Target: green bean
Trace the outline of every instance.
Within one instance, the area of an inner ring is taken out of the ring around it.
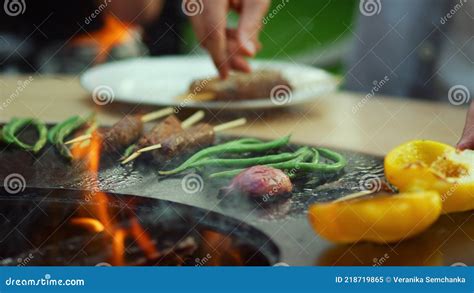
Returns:
[[[318,148],[317,151],[327,158],[335,162],[328,164],[322,163],[304,162],[304,160],[299,162],[288,162],[277,164],[270,164],[269,166],[279,169],[294,169],[299,171],[314,172],[337,172],[341,170],[346,166],[346,162],[345,158],[341,155],[335,152],[322,148]]]
[[[317,172],[333,173],[342,170],[347,164],[346,160],[343,156],[336,152],[323,148],[316,149],[312,149],[311,152],[313,153],[312,158],[312,162],[309,163],[304,161],[308,160],[308,153],[303,154],[299,157],[289,161],[280,163],[270,164],[264,164],[267,166],[282,170],[295,170],[290,172],[291,177],[295,176],[296,171]],[[233,170],[214,173],[209,176],[211,178],[227,178],[236,176],[245,169],[236,169],[238,170]],[[318,160],[320,156],[315,154],[320,152],[322,156],[333,161],[333,163],[327,164],[314,162],[317,155]]]
[[[263,141],[258,139],[252,138],[243,138],[245,139],[240,139],[233,142],[235,142],[245,144],[264,143],[263,142]]]
[[[135,150],[137,146],[136,144],[133,144],[128,147],[127,148],[124,152],[122,156],[123,159],[128,158]]]
[[[327,164],[317,163],[319,164],[305,163],[299,163],[297,167],[303,171],[316,172],[337,172],[343,169],[347,164],[345,157],[338,153],[324,148],[317,148],[318,152],[324,157],[334,162],[333,163]]]
[[[48,140],[51,144],[55,144],[56,143],[56,139],[55,139],[59,129],[63,127],[66,124],[68,124],[77,119],[79,119],[79,116],[73,116],[62,122],[57,124],[50,129],[48,133]]]
[[[250,141],[247,139],[232,141],[227,143],[206,148],[198,152],[182,164],[173,170],[167,171],[160,171],[159,173],[162,175],[170,175],[179,173],[189,168],[189,165],[207,157],[214,156],[218,154],[229,153],[261,152],[266,151],[273,149],[279,148],[289,143],[290,136],[286,136],[269,142],[255,143],[242,143],[242,141]]]
[[[222,147],[231,145],[242,144],[247,145],[251,145],[259,143],[265,143],[262,141],[257,139],[251,138],[242,138],[244,139],[239,139],[231,141],[226,142],[218,145],[212,147],[214,147],[218,146]]]
[[[289,174],[295,174],[297,170],[296,167],[297,163],[312,159],[314,156],[314,151],[307,147],[303,147],[298,150],[298,156],[292,159],[285,162],[276,163],[268,164],[261,164],[266,166],[271,167],[282,170],[290,170]],[[211,178],[225,178],[234,177],[244,170],[244,168],[238,169],[233,170],[214,173],[209,176]]]
[[[70,150],[64,143],[65,138],[81,127],[86,123],[88,123],[96,117],[92,114],[85,118],[83,118],[78,116],[74,117],[59,127],[53,140],[56,147],[61,155],[69,159],[72,159],[72,155]]]
[[[312,150],[314,154],[312,162],[313,164],[317,164],[319,161],[320,156],[318,150],[314,148],[312,148]]]
[[[4,141],[10,144],[15,145],[25,150],[31,151],[35,153],[39,152],[43,148],[47,141],[47,128],[45,124],[37,119],[29,118],[13,118],[10,122],[6,124],[2,130],[2,136]],[[33,125],[38,133],[38,138],[34,144],[32,145],[23,142],[16,136],[20,130],[29,125]]]
[[[39,135],[38,139],[34,145],[32,151],[35,153],[39,152],[46,144],[47,142],[47,134],[48,130],[46,125],[42,122],[38,120],[33,120],[33,123],[31,124],[37,124],[35,125],[36,127]]]
[[[26,149],[30,146],[28,145],[23,143],[16,138],[16,135],[19,130],[27,125],[31,121],[28,119],[24,119],[12,118],[4,127],[2,130],[3,137],[4,141],[10,144],[16,144],[25,149]]]
[[[265,156],[261,157],[257,157],[238,159],[207,159],[201,160],[189,165],[189,168],[204,167],[212,166],[229,167],[248,167],[256,165],[261,165],[273,163],[277,163],[290,160],[300,156],[301,153],[310,150],[306,147],[302,147],[294,153],[283,153],[272,155]]]

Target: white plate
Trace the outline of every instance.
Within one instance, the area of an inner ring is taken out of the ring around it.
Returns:
[[[247,109],[281,107],[290,106],[309,102],[333,91],[337,88],[337,79],[325,71],[317,68],[286,62],[280,62],[260,60],[251,61],[252,69],[259,69],[263,68],[280,70],[294,88],[290,95],[283,88],[279,90],[273,99],[269,97],[256,100],[233,101],[217,101],[197,102],[176,98],[186,93],[192,80],[214,77],[217,73],[209,57],[170,56],[157,58],[141,58],[109,63],[89,69],[81,77],[81,84],[96,97],[96,102],[105,104],[113,100],[138,104],[148,104],[164,106],[217,109]]]

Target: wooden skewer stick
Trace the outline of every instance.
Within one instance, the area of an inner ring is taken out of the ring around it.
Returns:
[[[215,132],[219,132],[233,128],[241,126],[246,124],[247,122],[246,118],[242,118],[238,119],[228,122],[215,126],[214,129]]]
[[[366,190],[347,195],[333,201],[334,202],[340,202],[353,199],[360,198],[366,196],[367,196],[374,193],[374,192],[369,190]]]
[[[89,140],[92,136],[92,134],[84,134],[67,141],[63,144],[67,145],[72,144],[83,141]]]
[[[174,110],[174,108],[170,107],[169,107],[149,113],[142,116],[141,117],[142,122],[146,123],[169,115],[173,114]]]
[[[174,109],[170,107],[162,109],[146,114],[141,117],[142,122],[146,123],[163,117],[171,115],[174,111]],[[72,144],[90,139],[92,136],[92,134],[84,134],[72,139],[65,142],[66,145]]]
[[[213,128],[215,132],[218,132],[226,130],[246,124],[247,121],[246,118],[242,118],[235,120],[218,125]],[[130,156],[123,161],[122,160],[122,164],[125,164],[135,159],[140,155],[143,153],[158,149],[162,147],[160,143],[155,145],[149,146],[138,150],[136,151]]]
[[[186,129],[190,127],[204,118],[205,114],[204,111],[200,110],[195,113],[182,122],[181,125],[183,129]],[[140,149],[136,151],[122,161],[120,163],[125,164],[139,157],[142,153],[161,148],[161,144],[156,144],[158,145],[154,145]]]
[[[146,152],[147,152],[161,148],[162,146],[161,144],[158,144],[150,146],[137,150],[136,153],[140,154]]]
[[[204,111],[200,110],[198,111],[189,117],[181,123],[181,127],[184,129],[186,129],[190,127],[203,119],[205,115]]]
[[[142,154],[138,152],[135,152],[130,155],[130,156],[126,158],[122,161],[121,160],[121,164],[126,164],[131,161],[136,159],[137,158]]]

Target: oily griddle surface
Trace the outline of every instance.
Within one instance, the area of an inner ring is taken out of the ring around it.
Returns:
[[[19,174],[23,177],[27,187],[81,189],[99,189],[104,191],[167,199],[190,204],[213,210],[217,209],[239,215],[255,211],[258,215],[255,220],[274,220],[300,216],[305,214],[309,205],[317,201],[329,201],[354,192],[369,188],[380,186],[384,180],[382,158],[348,151],[340,151],[348,160],[347,166],[342,173],[326,176],[312,174],[307,177],[293,180],[294,190],[292,197],[288,199],[276,200],[272,199],[265,202],[259,203],[242,198],[227,198],[223,200],[218,197],[218,190],[228,184],[229,180],[212,181],[203,174],[192,171],[171,177],[160,176],[157,171],[170,169],[186,158],[178,158],[174,161],[156,163],[148,158],[142,159],[124,166],[119,164],[118,160],[119,154],[102,154],[99,174],[92,174],[83,163],[71,163],[60,156],[53,146],[48,144],[41,152],[36,155],[3,145],[0,149],[0,181],[5,179],[11,174]],[[21,135],[26,142],[34,136],[34,132],[27,130]],[[216,143],[228,141],[237,138],[220,136]],[[295,151],[301,145],[289,145],[287,151]]]
[[[309,225],[306,216],[307,208],[311,203],[329,201],[360,190],[379,186],[385,183],[383,175],[383,158],[349,151],[340,151],[349,161],[344,171],[337,175],[325,178],[315,175],[310,178],[294,181],[294,190],[292,198],[265,204],[258,204],[245,198],[218,198],[218,189],[228,182],[210,182],[202,173],[202,183],[196,188],[191,188],[193,192],[186,192],[186,173],[173,177],[160,177],[157,172],[161,168],[148,159],[136,164],[121,166],[117,163],[117,158],[106,155],[102,156],[99,174],[92,174],[80,166],[74,166],[61,158],[52,146],[48,145],[39,155],[4,147],[0,147],[0,180],[4,181],[10,174],[20,174],[28,187],[64,188],[73,189],[99,189],[116,193],[169,200],[217,212],[233,217],[262,231],[277,245],[281,253],[280,261],[292,265],[364,265],[368,266],[389,265],[474,265],[474,256],[469,252],[474,250],[474,229],[473,212],[468,212],[441,216],[439,220],[426,231],[412,239],[389,245],[380,245],[368,243],[361,243],[353,245],[337,245],[330,243],[316,235]],[[170,169],[175,162],[160,162],[166,165],[163,169]],[[217,143],[236,138],[220,136]],[[27,138],[33,134],[27,131],[23,134]],[[290,145],[290,149],[295,150],[299,145]]]

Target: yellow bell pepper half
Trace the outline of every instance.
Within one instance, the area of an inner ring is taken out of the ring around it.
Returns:
[[[460,151],[448,145],[433,141],[419,140],[406,143],[394,149],[386,156],[384,164],[386,177],[390,183],[397,187],[402,192],[406,192],[428,190],[433,190],[439,192],[443,205],[443,212],[447,213],[464,211],[474,209],[474,151]]]
[[[363,241],[370,241],[380,243],[396,242],[410,237],[423,231],[437,220],[441,212],[441,199],[438,193],[433,191],[413,192],[393,195],[383,194],[368,198],[359,198],[312,205],[309,210],[309,221],[315,231],[328,240],[339,243],[347,243]]]

